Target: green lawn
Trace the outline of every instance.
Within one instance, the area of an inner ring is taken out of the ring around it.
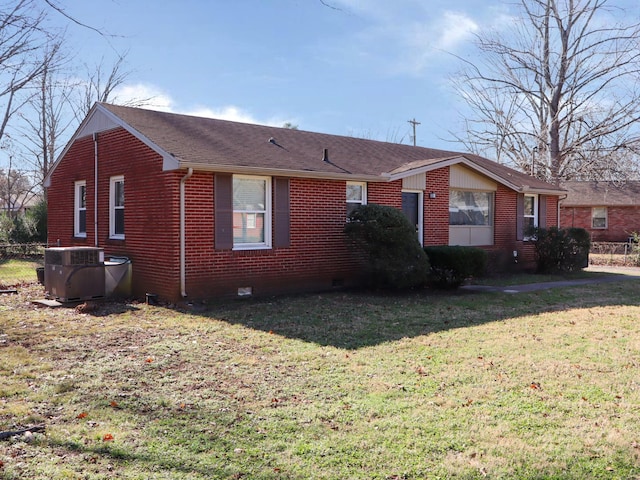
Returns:
[[[43,260],[39,258],[12,258],[8,259],[0,259],[0,286],[11,286],[26,282],[33,282],[37,280],[36,269],[38,267],[43,266]]]
[[[33,306],[28,299],[42,297],[41,287],[22,287],[16,295],[0,295],[0,431],[38,424],[46,425],[46,433],[0,442],[0,479],[419,479],[428,478],[627,479],[640,478],[640,281],[632,281],[519,294],[426,292],[422,294],[377,296],[347,292],[194,305],[182,311],[141,304],[104,303],[91,315],[66,308],[49,309]]]

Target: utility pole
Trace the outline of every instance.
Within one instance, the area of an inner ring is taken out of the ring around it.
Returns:
[[[408,123],[412,124],[413,132],[413,146],[416,146],[416,126],[421,124],[420,122],[416,121],[416,119],[414,117],[413,119],[408,121]]]

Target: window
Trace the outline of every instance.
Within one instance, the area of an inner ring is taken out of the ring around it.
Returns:
[[[592,228],[597,229],[607,229],[607,207],[592,207]]]
[[[524,239],[530,239],[533,229],[538,227],[538,195],[524,195],[524,220],[523,224],[524,230]]]
[[[248,176],[234,175],[232,183],[233,189],[233,247],[239,249],[271,247],[271,179],[267,177]]]
[[[450,190],[449,207],[450,225],[455,226],[493,226],[494,192],[489,192]]]
[[[86,238],[86,181],[76,181],[74,187],[74,237]]]
[[[366,204],[366,182],[347,182],[346,187],[346,210],[347,216],[357,208],[358,206]]]
[[[124,219],[125,211],[125,203],[124,180],[124,176],[118,176],[110,178],[110,238],[119,239],[124,239],[124,231],[125,223]]]

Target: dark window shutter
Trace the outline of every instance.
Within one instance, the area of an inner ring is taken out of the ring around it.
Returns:
[[[216,174],[214,182],[214,219],[215,227],[214,240],[216,249],[233,249],[233,188],[232,175],[226,174]]]
[[[538,223],[538,227],[547,229],[547,211],[546,213],[547,205],[547,197],[543,195],[539,195],[539,199],[538,203],[539,203]]]
[[[524,194],[517,194],[516,211],[516,240],[523,240],[524,236],[523,232],[524,228]]]
[[[279,248],[285,248],[290,246],[290,182],[288,178],[274,178],[274,247]]]

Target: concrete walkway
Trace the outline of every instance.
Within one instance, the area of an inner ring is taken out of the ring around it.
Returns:
[[[590,272],[597,272],[607,274],[596,278],[581,279],[561,281],[524,284],[520,285],[500,286],[468,285],[460,287],[461,290],[484,292],[492,292],[515,293],[528,292],[563,287],[603,283],[607,283],[630,280],[640,280],[640,267],[591,266],[590,266],[583,271]]]

